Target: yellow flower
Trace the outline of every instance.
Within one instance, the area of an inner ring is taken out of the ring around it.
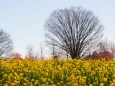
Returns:
[[[47,86],[45,84],[41,84],[41,86]]]
[[[115,83],[111,83],[110,86],[115,86]]]
[[[63,84],[63,81],[59,82],[62,84]]]
[[[6,75],[5,73],[3,77],[7,77],[7,73]]]
[[[104,83],[101,83],[100,86],[104,86]]]
[[[50,82],[46,82],[47,86],[49,83]]]
[[[107,82],[107,78],[104,78],[103,81],[106,82]]]
[[[28,84],[26,83],[22,83],[26,86]]]
[[[30,80],[33,81],[34,81],[34,79]]]
[[[23,73],[18,74],[22,77],[23,75]]]
[[[38,85],[39,83],[37,79],[34,84],[34,85]]]
[[[6,84],[4,84],[4,86],[9,86]]]
[[[111,77],[115,78],[115,74]]]
[[[113,83],[115,83],[115,79],[113,79]]]
[[[48,76],[48,72],[47,71],[45,75]]]

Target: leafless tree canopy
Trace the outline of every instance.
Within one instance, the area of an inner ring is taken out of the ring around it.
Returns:
[[[77,58],[81,58],[85,53],[91,46],[96,41],[102,37],[103,26],[101,25],[99,20],[98,19],[91,11],[86,11],[88,10],[78,7],[79,8],[74,7],[70,7],[72,8],[61,9],[54,11],[53,12],[49,18],[46,22],[45,26],[46,30],[47,30],[46,35],[48,42],[48,43],[52,44],[52,40],[54,44],[55,42],[55,46],[57,46],[64,50],[65,51],[70,55],[72,59]]]
[[[0,56],[4,55],[2,54],[7,54],[12,51],[13,47],[13,43],[11,39],[10,40],[10,35],[2,30],[0,30]]]
[[[97,45],[99,49],[98,48],[99,52],[103,52],[108,51],[114,48],[115,48],[115,43],[110,41],[106,39],[107,40],[101,40],[99,44]]]
[[[34,55],[34,50],[33,45],[28,45],[26,49],[27,56],[29,57],[33,57]]]

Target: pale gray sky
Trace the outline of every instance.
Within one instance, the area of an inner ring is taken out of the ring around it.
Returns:
[[[26,53],[25,52],[25,48],[30,44],[34,45],[35,49],[39,48],[40,43],[43,43],[44,41],[44,24],[46,20],[49,16],[53,10],[58,9],[62,9],[67,7],[76,6],[80,6],[87,9],[93,11],[96,16],[98,16],[105,29],[104,32],[104,38],[106,38],[110,40],[115,40],[115,4],[115,0],[0,0],[0,27],[10,34],[11,34],[11,38],[13,39],[14,45],[14,51],[19,52],[22,54]]]

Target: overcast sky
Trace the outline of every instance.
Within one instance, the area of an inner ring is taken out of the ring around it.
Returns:
[[[46,20],[50,15],[53,10],[67,8],[65,7],[80,6],[89,10],[93,11],[95,15],[99,17],[100,20],[104,27],[104,38],[106,38],[110,40],[115,41],[115,0],[0,0],[0,28],[4,29],[6,32],[10,34],[12,39],[14,43],[14,51],[19,52],[22,54],[26,53],[25,52],[25,48],[30,44],[32,44],[36,49],[39,48],[39,45],[44,42],[45,38],[44,37],[44,25]]]

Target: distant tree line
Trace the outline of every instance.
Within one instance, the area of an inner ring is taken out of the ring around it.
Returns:
[[[55,10],[52,12],[50,16],[45,23],[45,28],[46,34],[45,32],[47,46],[48,45],[50,45],[50,49],[51,51],[52,57],[57,58],[57,57],[65,55],[65,57],[69,57],[73,59],[77,58],[78,59],[89,56],[90,57],[96,57],[94,55],[96,55],[97,51],[100,53],[104,52],[111,49],[113,52],[113,46],[111,46],[115,44],[109,44],[107,43],[109,42],[100,40],[102,38],[103,34],[104,33],[102,33],[104,29],[103,26],[97,16],[95,16],[93,12],[89,10],[84,9],[80,7],[72,7],[68,8]],[[13,42],[11,39],[9,34],[2,30],[0,30],[0,56],[10,53],[13,49]],[[33,49],[30,45],[26,50],[27,50],[27,57],[32,57],[37,58],[38,56],[38,51],[35,55]],[[40,50],[39,53],[42,60],[44,56],[44,50],[43,46],[40,46]],[[20,57],[21,55],[16,53],[15,54],[11,54]],[[95,48],[97,47],[98,49]],[[91,54],[92,53],[92,56]]]

